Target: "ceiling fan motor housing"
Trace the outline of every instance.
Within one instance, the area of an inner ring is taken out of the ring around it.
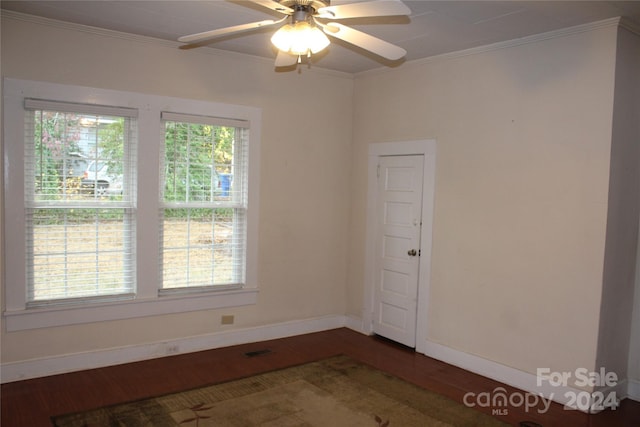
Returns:
[[[321,8],[326,7],[330,5],[330,0],[278,0],[279,3],[292,9],[296,10],[305,10],[314,9],[310,11],[312,14],[317,10]]]

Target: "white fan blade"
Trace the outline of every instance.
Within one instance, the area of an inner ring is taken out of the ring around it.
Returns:
[[[287,14],[293,14],[294,10],[277,2],[273,0],[251,0],[252,2],[269,9],[279,12]]]
[[[279,50],[275,61],[275,67],[288,67],[296,64],[298,60],[298,56],[295,56]]]
[[[410,15],[411,11],[401,0],[376,0],[368,2],[355,3],[319,8],[316,17],[328,19],[343,19],[365,17],[390,16]]]
[[[367,50],[391,61],[399,60],[407,54],[406,50],[390,43],[370,35],[346,26],[335,22],[331,22],[322,27],[326,34]]]
[[[281,23],[286,17],[281,20],[267,20],[245,24],[213,30],[194,34],[180,37],[177,41],[188,43],[200,42],[231,34],[241,33],[265,27],[267,27]]]

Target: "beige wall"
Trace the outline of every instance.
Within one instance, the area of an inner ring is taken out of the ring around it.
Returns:
[[[608,207],[607,236],[605,257],[597,365],[606,367],[608,371],[616,372],[620,378],[627,378],[628,353],[630,348],[636,261],[636,253],[638,238],[638,220],[640,209],[640,85],[638,81],[640,74],[640,36],[620,27],[617,46],[616,72],[611,157],[610,185]]]
[[[360,317],[363,304],[363,253],[366,186],[367,148],[369,143],[436,138],[437,156],[432,268],[428,310],[427,336],[417,337],[534,374],[539,366],[558,371],[595,368],[601,295],[607,212],[615,62],[616,30],[613,26],[567,36],[472,54],[436,58],[387,72],[374,72],[358,76],[355,84],[352,200],[348,303],[349,314]]]
[[[632,318],[630,348],[628,362],[628,377],[631,383],[630,390],[635,391],[634,399],[640,400],[640,238],[637,245],[636,261],[635,286],[633,299],[634,303]]]
[[[139,92],[245,105],[263,108],[261,159],[252,159],[261,165],[260,245],[258,270],[260,291],[257,305],[219,311],[207,311],[8,333],[2,330],[2,363],[190,337],[220,331],[220,314],[236,314],[236,324],[223,331],[345,313],[348,205],[353,80],[351,76],[305,69],[298,73],[275,73],[271,62],[248,57],[206,54],[201,50],[184,51],[160,42],[144,42],[126,37],[114,37],[6,18],[2,22],[2,76],[7,77]],[[328,126],[313,126],[316,122],[332,124]]]

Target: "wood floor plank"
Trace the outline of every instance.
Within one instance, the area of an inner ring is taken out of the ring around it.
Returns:
[[[81,411],[231,380],[341,354],[345,354],[355,359],[460,402],[467,392],[490,392],[497,387],[503,387],[510,393],[519,390],[419,354],[405,347],[377,337],[368,337],[345,328],[281,339],[235,346],[47,377],[3,384],[1,390],[1,426],[6,427],[51,427],[51,416]],[[507,408],[507,413],[496,417],[516,426],[523,421],[533,421],[545,427],[640,427],[640,403],[626,400],[616,411],[607,411],[594,415],[565,410],[561,405],[553,404],[547,413],[526,412],[521,408]],[[269,350],[265,353],[250,357],[245,353]],[[479,408],[486,413],[491,413],[491,408]]]

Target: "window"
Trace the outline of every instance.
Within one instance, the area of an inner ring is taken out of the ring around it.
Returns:
[[[224,287],[238,287],[244,283],[247,197],[246,168],[248,141],[248,126],[244,122],[191,116],[162,112],[165,134],[162,170],[163,174],[162,211],[162,250],[163,290],[196,289],[209,286]]]
[[[25,205],[27,260],[27,305],[32,306],[64,302],[73,299],[119,298],[133,294],[135,290],[132,263],[134,232],[134,209],[132,195],[133,174],[131,166],[136,137],[135,110],[26,99],[25,142]]]
[[[8,331],[252,304],[256,302],[257,286],[258,163],[249,160],[259,158],[260,111],[256,108],[5,78],[3,91],[5,176],[4,207],[5,267],[5,324]]]

